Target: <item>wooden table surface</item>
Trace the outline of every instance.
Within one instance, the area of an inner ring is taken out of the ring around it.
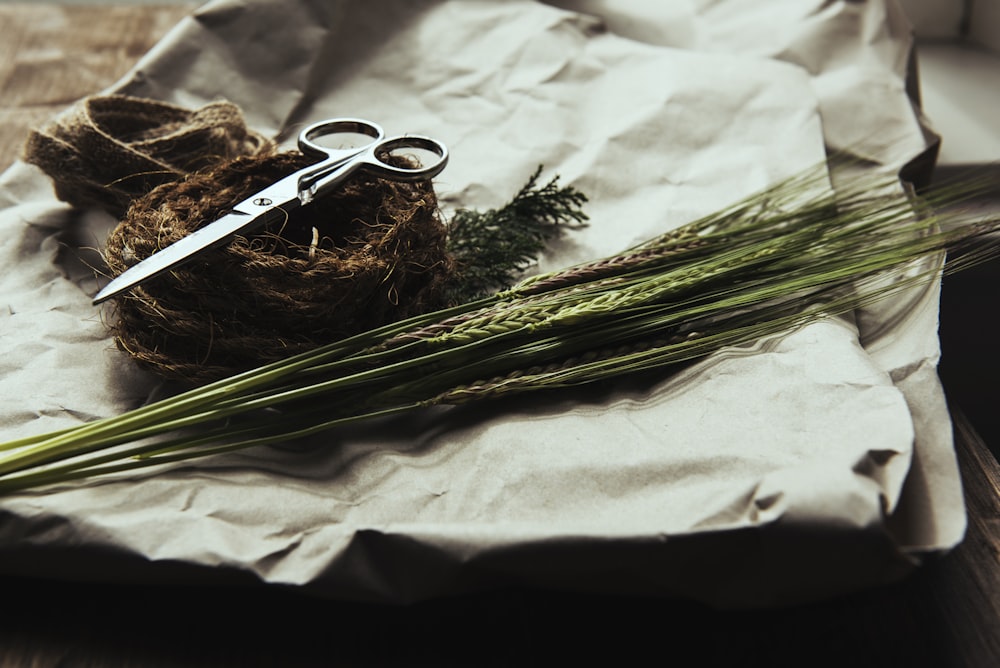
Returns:
[[[1000,280],[997,263],[946,281],[942,313],[943,377],[953,408],[957,448],[970,518],[966,540],[949,554],[925,566],[903,582],[823,603],[776,611],[718,612],[685,603],[512,590],[397,609],[318,600],[275,588],[156,587],[38,581],[0,576],[0,666],[11,666],[528,665],[604,660],[626,665],[652,651],[657,663],[695,656],[699,665],[1000,666],[1000,471],[996,459],[962,409],[967,406],[981,432],[1000,439],[991,408],[997,392],[986,372],[1000,372],[995,361],[984,367],[981,356],[991,354],[992,336],[979,320]],[[16,159],[28,131],[76,101],[113,83],[192,6],[0,4],[0,172]]]

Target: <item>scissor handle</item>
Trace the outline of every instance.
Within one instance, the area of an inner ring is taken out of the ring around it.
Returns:
[[[303,129],[298,136],[298,146],[303,153],[312,157],[325,159],[338,158],[346,159],[359,153],[381,139],[385,136],[383,129],[376,123],[364,119],[352,118],[335,118],[317,122]],[[339,134],[356,134],[371,137],[372,141],[356,147],[337,148],[320,145],[313,140],[319,137],[333,136]]]
[[[440,173],[447,165],[449,154],[446,146],[433,138],[420,135],[404,135],[377,142],[356,158],[364,162],[369,170],[382,177],[400,181],[417,181],[429,179]],[[435,155],[436,159],[427,164],[421,163],[414,167],[393,165],[384,159],[398,151],[406,149],[421,149]]]
[[[303,154],[319,159],[318,162],[299,172],[297,188],[301,198],[310,199],[319,189],[319,185],[328,175],[372,146],[384,137],[384,131],[379,125],[366,119],[352,118],[333,118],[314,123],[301,131],[298,137],[298,145]],[[315,139],[321,137],[331,137],[337,135],[363,135],[371,138],[371,141],[364,142],[358,146],[336,147],[326,146],[316,143]]]
[[[345,179],[359,169],[367,170],[378,176],[392,180],[413,182],[430,179],[442,171],[448,163],[448,150],[443,144],[431,138],[418,135],[406,135],[376,142],[340,163],[331,171],[326,171],[317,178],[309,178],[305,188],[300,187],[299,192],[300,200],[305,203],[326,192],[333,190]],[[398,166],[388,163],[387,159],[393,152],[408,148],[425,150],[435,155],[436,159],[428,164],[421,163],[416,167]],[[300,186],[304,183],[299,179]]]

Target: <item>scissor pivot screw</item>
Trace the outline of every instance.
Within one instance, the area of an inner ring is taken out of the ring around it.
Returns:
[[[252,203],[257,206],[268,206],[272,204],[272,200],[268,198],[264,197],[260,197],[253,200]]]

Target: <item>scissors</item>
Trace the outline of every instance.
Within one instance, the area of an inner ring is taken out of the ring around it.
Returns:
[[[321,160],[281,179],[237,204],[225,215],[153,254],[116,277],[96,294],[92,302],[96,305],[129,290],[190,260],[200,253],[225,244],[236,235],[285,218],[292,211],[331,191],[358,170],[365,170],[380,177],[400,181],[419,181],[434,177],[444,169],[448,160],[448,149],[437,140],[418,135],[409,135],[385,138],[381,126],[367,120],[352,118],[335,118],[314,123],[301,131],[298,137],[298,147],[303,153]],[[387,163],[384,157],[403,149],[424,149],[436,157],[430,164],[417,167],[402,167]],[[360,135],[372,140],[358,147],[332,148],[318,144],[317,139],[338,135]]]

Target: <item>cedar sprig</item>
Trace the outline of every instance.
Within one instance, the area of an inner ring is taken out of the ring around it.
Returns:
[[[550,241],[568,227],[582,226],[588,218],[581,208],[588,198],[572,186],[558,186],[558,175],[542,186],[537,183],[544,167],[539,166],[510,202],[500,208],[483,211],[463,209],[457,211],[448,225],[447,249],[455,260],[458,267],[450,295],[451,303],[462,303],[493,293],[514,283],[526,269],[534,263]]]

